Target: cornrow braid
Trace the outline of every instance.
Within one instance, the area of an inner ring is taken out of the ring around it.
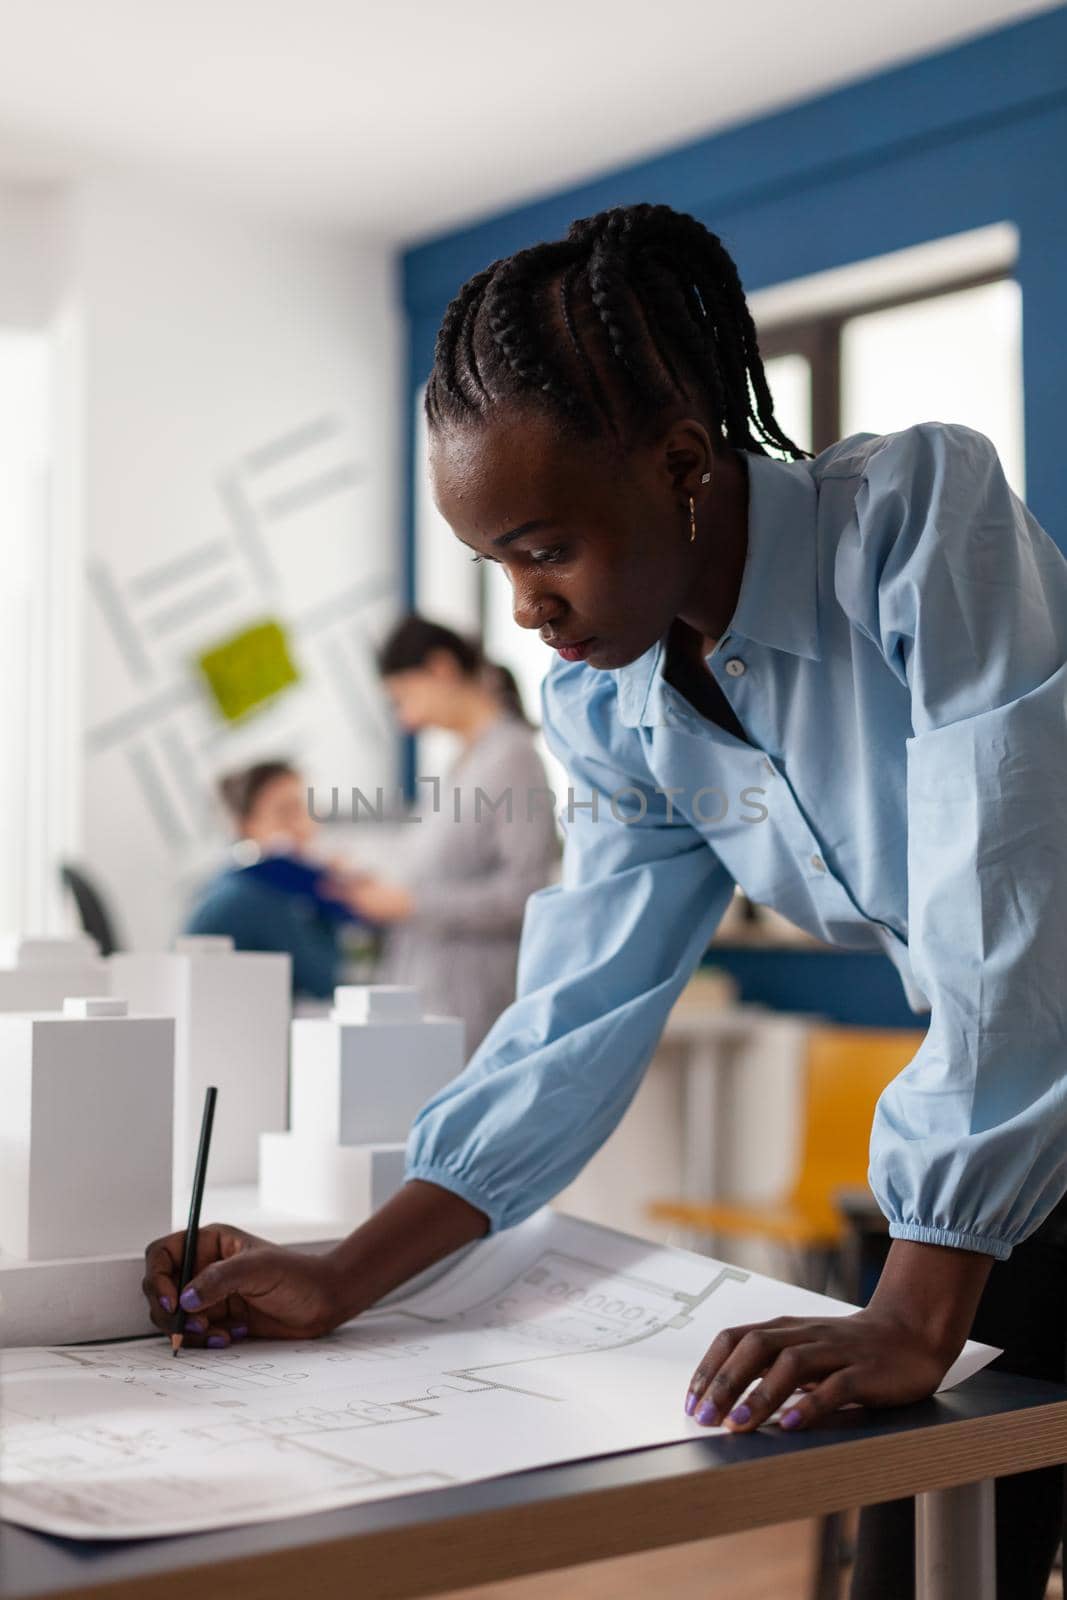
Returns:
[[[668,405],[702,396],[723,439],[737,448],[765,454],[768,447],[798,459],[806,454],[785,434],[776,418],[753,323],[735,264],[719,238],[695,218],[663,205],[642,204],[611,209],[573,222],[564,239],[538,244],[496,261],[469,280],[449,305],[439,329],[425,403],[430,427],[486,421],[496,407],[521,402],[550,411],[564,427],[590,435],[652,429]]]
[[[675,338],[699,341],[713,390],[720,400],[720,418],[726,439],[737,447],[761,452],[766,441],[792,451],[791,442],[768,435],[758,411],[752,411],[749,387],[749,365],[751,360],[764,376],[753,327],[753,348],[748,348],[744,319],[751,320],[736,269],[720,241],[695,219],[663,207],[649,207],[649,211],[664,214],[659,217],[659,241],[647,254],[651,269],[676,280],[681,275],[681,297],[690,327],[674,324]],[[768,405],[772,420],[774,406]]]
[[[444,420],[450,409],[467,407],[471,403],[460,384],[459,372],[474,353],[464,351],[464,364],[456,363],[456,350],[470,313],[476,313],[483,294],[502,262],[498,261],[471,278],[449,304],[435,339],[434,365],[426,390],[425,407],[429,423],[434,427]]]
[[[721,249],[721,262],[726,293],[738,309],[748,378],[755,393],[756,403],[754,417],[766,441],[787,450],[794,447],[778,425],[773,412],[773,401],[760,355],[756,327],[743,292],[736,265],[725,249]]]
[[[623,229],[609,227],[593,241],[587,271],[591,300],[597,311],[613,355],[628,375],[633,386],[648,397],[650,404],[658,409],[670,402],[676,389],[669,377],[670,368],[649,333],[646,314],[632,286],[635,275],[630,240]]]
[[[679,282],[676,267],[672,262],[662,260],[657,252],[649,252],[640,263],[641,279],[652,324],[667,361],[669,348],[692,340],[695,330],[704,351],[714,413],[726,438],[734,440],[737,430],[736,419],[731,423],[730,394],[725,383],[721,360],[713,345],[707,349],[709,334],[700,297],[691,287]],[[682,381],[672,363],[671,370],[676,389],[685,392]],[[747,437],[747,423],[742,428]]]
[[[611,408],[586,344],[582,338],[573,314],[573,298],[579,290],[579,279],[585,271],[585,263],[578,258],[565,270],[560,281],[559,297],[561,314],[571,343],[571,347],[578,360],[595,407],[603,415],[611,417]]]
[[[561,244],[541,245],[536,261],[527,250],[504,261],[485,293],[484,313],[496,351],[515,379],[525,388],[537,391],[556,409],[588,424],[587,408],[579,390],[570,384],[550,345],[541,335],[541,319],[528,313],[536,307],[539,293],[561,269],[567,270],[574,253]]]

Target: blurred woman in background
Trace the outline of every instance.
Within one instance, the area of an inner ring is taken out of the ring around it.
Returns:
[[[272,854],[312,860],[311,849],[318,827],[308,811],[306,778],[285,760],[263,761],[222,779],[218,789],[238,836],[234,859],[204,886],[187,920],[184,932],[191,934],[231,935],[238,950],[287,952],[292,960],[293,991],[296,997],[328,998],[341,978],[342,953],[338,923],[312,895],[289,892],[250,870],[250,863]]]
[[[413,614],[396,626],[379,653],[379,669],[399,723],[408,733],[440,728],[457,736],[461,750],[446,775],[421,775],[419,825],[407,834],[403,884],[368,875],[350,881],[345,898],[367,919],[388,926],[380,980],[418,986],[428,1011],[462,1016],[467,1028],[466,1047],[469,1056],[514,997],[519,936],[528,895],[550,882],[560,854],[546,775],[513,678],[508,670],[486,661],[478,646],[445,627]]]

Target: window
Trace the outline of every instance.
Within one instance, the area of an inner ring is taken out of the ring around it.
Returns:
[[[424,408],[425,384],[416,393],[414,461],[415,483],[415,603],[417,611],[461,633],[478,634],[481,624],[482,608],[478,565],[471,562],[470,553],[456,539],[432,499],[428,469],[428,433]]]
[[[1000,224],[751,295],[751,302],[777,415],[785,431],[804,448],[819,450],[854,432],[887,433],[927,420],[963,423],[987,435],[997,447],[1010,482],[1021,496],[1024,492],[1021,290],[1011,275],[1018,239],[1011,225]]]
[[[841,340],[841,432],[893,432],[921,420],[963,422],[988,436],[996,445],[1009,480],[1018,494],[1024,493],[1021,345],[1021,292],[1016,281],[1005,278],[853,317],[843,325]]]
[[[774,402],[775,415],[785,434],[804,450],[811,450],[813,433],[812,400],[813,375],[812,362],[808,355],[797,351],[764,358],[765,372]]]

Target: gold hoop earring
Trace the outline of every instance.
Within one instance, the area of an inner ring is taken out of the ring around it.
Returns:
[[[689,498],[689,508],[690,542],[695,542],[696,536],[695,501],[692,495]]]

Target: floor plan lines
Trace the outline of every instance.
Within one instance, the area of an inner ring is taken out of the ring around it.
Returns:
[[[477,1246],[422,1289],[378,1308],[318,1341],[240,1343],[220,1352],[188,1349],[175,1361],[164,1338],[94,1346],[6,1351],[1,1358],[0,1514],[44,1531],[84,1538],[155,1536],[286,1516],[690,1437],[700,1429],[682,1411],[687,1380],[712,1339],[725,1327],[782,1314],[840,1315],[849,1307],[682,1251],[665,1249],[547,1211]],[[983,1364],[991,1353],[971,1346],[959,1377]]]

